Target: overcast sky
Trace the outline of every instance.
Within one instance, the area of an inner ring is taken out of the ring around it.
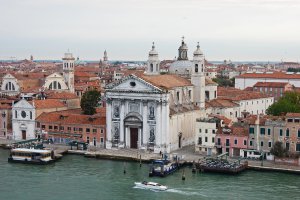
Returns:
[[[153,40],[155,41],[160,60],[172,59],[176,56],[183,34],[189,49],[189,57],[192,58],[192,54],[196,47],[198,40],[207,60],[219,60],[230,59],[234,61],[254,60],[259,61],[300,61],[300,0],[153,0],[0,0],[0,59],[8,59],[13,56],[19,59],[29,58],[31,54],[37,59],[61,59],[62,55],[68,49],[83,60],[99,60],[103,55],[103,51],[107,48],[109,60],[146,60]]]

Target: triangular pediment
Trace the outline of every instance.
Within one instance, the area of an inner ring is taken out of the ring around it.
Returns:
[[[23,99],[21,99],[21,100],[14,104],[13,107],[14,108],[34,108],[33,105],[30,104],[27,100]]]
[[[47,78],[45,79],[54,78],[63,78],[63,76],[59,73],[55,72],[55,73],[50,74],[52,75],[47,76]]]
[[[2,78],[5,79],[16,79],[14,76],[8,73],[9,74],[7,74]]]
[[[123,78],[117,82],[112,83],[106,86],[107,91],[118,91],[139,92],[145,92],[150,93],[148,92],[158,93],[162,93],[163,91],[159,88],[144,80],[134,75],[130,75],[128,76]]]

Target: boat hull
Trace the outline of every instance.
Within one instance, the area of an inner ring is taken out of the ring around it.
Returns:
[[[135,182],[135,185],[140,188],[148,189],[153,190],[163,191],[167,190],[167,187],[165,186],[160,185],[162,186],[155,186],[145,185],[139,182]]]
[[[23,160],[17,160],[12,158],[8,158],[8,162],[15,163],[20,163],[29,164],[44,165],[50,164],[55,162],[55,160],[44,161],[40,160],[25,160],[27,159]]]

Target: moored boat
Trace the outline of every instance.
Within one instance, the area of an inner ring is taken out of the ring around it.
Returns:
[[[174,172],[180,168],[181,164],[178,162],[172,162],[168,160],[154,160],[152,163],[152,165],[150,167],[149,177],[156,176],[165,177],[165,176],[170,174]]]
[[[10,155],[8,159],[8,162],[27,163],[30,164],[48,164],[54,162],[55,160],[54,152],[50,150],[36,149],[18,148],[14,148],[16,149],[11,149]]]
[[[135,185],[138,187],[148,189],[154,190],[158,190],[163,191],[168,189],[167,186],[162,185],[158,183],[152,182],[142,181],[144,182],[135,182]]]

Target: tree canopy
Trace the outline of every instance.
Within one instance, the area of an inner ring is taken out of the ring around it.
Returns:
[[[95,90],[89,90],[91,91],[86,91],[83,95],[81,99],[81,101],[80,105],[82,109],[84,114],[88,115],[92,115],[96,113],[96,107],[100,99],[101,95],[99,91]]]
[[[230,79],[222,77],[217,77],[219,78],[213,78],[212,80],[217,83],[220,87],[234,87],[235,81],[235,79],[233,78]]]
[[[280,98],[277,102],[271,105],[267,110],[267,114],[276,116],[290,112],[296,113],[300,112],[300,93],[294,92],[287,92],[284,96]]]
[[[283,146],[282,142],[278,141],[276,141],[274,145],[271,149],[270,151],[274,156],[278,157],[282,157],[286,156],[287,151],[285,151],[287,150],[283,148]]]

